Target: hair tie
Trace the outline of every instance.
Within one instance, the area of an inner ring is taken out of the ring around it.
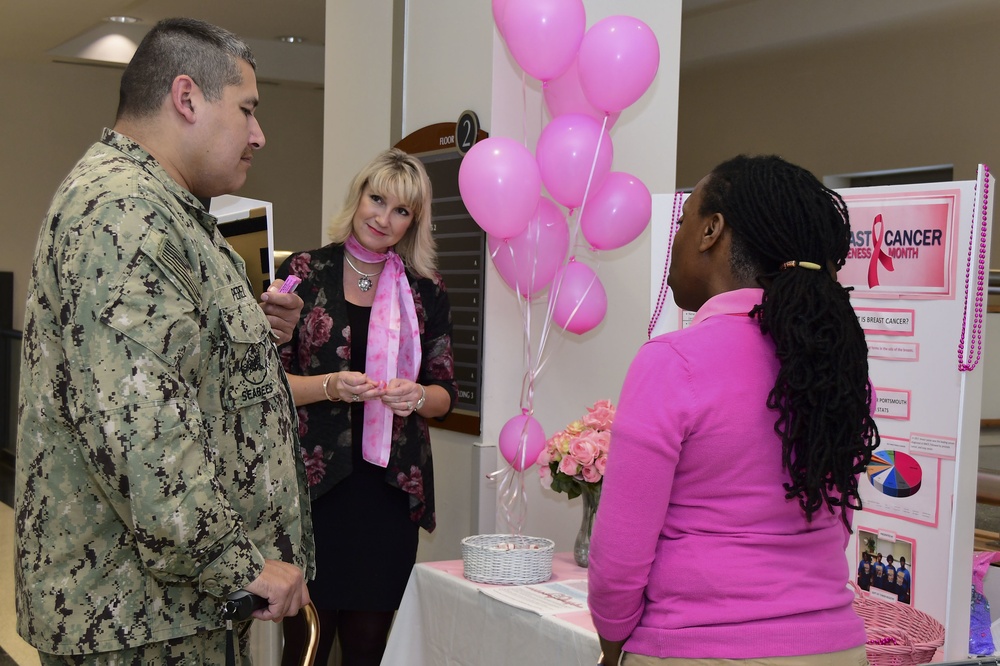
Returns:
[[[813,262],[803,261],[787,261],[780,266],[780,270],[784,270],[795,267],[798,267],[806,269],[819,271],[822,267],[820,265]]]

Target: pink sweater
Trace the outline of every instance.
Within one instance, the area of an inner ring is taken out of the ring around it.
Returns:
[[[822,510],[809,523],[795,500],[785,500],[782,484],[790,479],[781,464],[781,442],[773,430],[777,414],[764,406],[778,369],[772,342],[746,314],[762,298],[760,289],[743,289],[713,297],[697,312],[692,327],[652,339],[641,348],[626,377],[612,431],[610,454],[590,549],[589,602],[595,626],[607,640],[626,640],[625,651],[659,657],[735,659],[827,653],[862,646],[866,639],[862,620],[853,612],[846,549],[849,535],[838,514]]]

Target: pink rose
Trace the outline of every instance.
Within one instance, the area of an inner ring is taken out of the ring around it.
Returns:
[[[569,476],[574,476],[578,473],[579,463],[572,455],[567,455],[559,461],[558,471]]]
[[[308,411],[303,408],[297,408],[298,424],[298,435],[300,439],[304,438],[308,432]]]
[[[323,459],[322,450],[321,446],[315,446],[311,454],[307,453],[304,447],[300,447],[300,453],[304,461],[308,483],[311,486],[317,485],[325,475],[326,465]]]
[[[586,425],[599,430],[610,430],[615,414],[615,409],[611,402],[607,400],[600,400],[595,403],[593,407],[588,408],[588,413],[583,417],[583,421]]]
[[[311,275],[311,269],[310,265],[311,257],[309,253],[305,252],[297,255],[292,260],[290,266],[290,272],[300,278],[305,279]]]
[[[611,432],[604,430],[606,431],[595,431],[591,439],[591,440],[597,448],[600,453],[606,455],[609,450],[611,438]]]
[[[552,476],[551,471],[547,465],[543,465],[539,467],[539,480],[542,487],[546,489],[551,489],[552,480]]]
[[[548,447],[543,447],[538,456],[536,463],[542,468],[547,468],[547,466],[551,461],[551,455],[549,454]]]
[[[594,465],[585,465],[582,470],[582,475],[584,480],[589,483],[596,483],[602,479],[602,474],[598,471]]]
[[[424,502],[424,495],[422,473],[420,469],[415,466],[411,466],[409,476],[401,472],[397,476],[397,481],[401,489],[408,493],[414,495],[419,501]]]
[[[607,463],[607,458],[606,454],[602,454],[597,457],[594,462],[594,466],[603,478]]]
[[[330,340],[333,320],[323,308],[314,308],[306,316],[300,328],[299,364],[303,368],[311,368],[311,358],[314,353]]]
[[[346,326],[341,330],[341,335],[347,344],[337,347],[336,353],[339,358],[350,361],[351,335],[350,327]]]
[[[586,466],[591,464],[599,451],[597,446],[594,442],[590,433],[586,432],[571,441],[569,453],[578,460],[580,464]]]

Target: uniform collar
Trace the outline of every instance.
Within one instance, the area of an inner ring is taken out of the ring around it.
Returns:
[[[702,305],[696,313],[692,321],[692,326],[710,317],[717,315],[747,315],[753,307],[761,303],[763,295],[763,289],[755,288],[745,288],[724,292],[711,298]]]
[[[173,179],[152,155],[132,138],[105,127],[102,135],[101,142],[111,148],[118,151],[137,164],[163,185],[178,201],[210,234],[217,224],[217,219],[209,213],[200,200]]]

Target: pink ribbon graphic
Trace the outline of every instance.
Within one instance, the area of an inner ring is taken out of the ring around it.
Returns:
[[[882,250],[882,243],[884,235],[884,226],[881,214],[878,214],[874,219],[872,227],[873,251],[870,262],[868,272],[868,287],[872,288],[879,285],[878,272],[878,262],[880,262],[887,271],[894,271],[892,257]]]

